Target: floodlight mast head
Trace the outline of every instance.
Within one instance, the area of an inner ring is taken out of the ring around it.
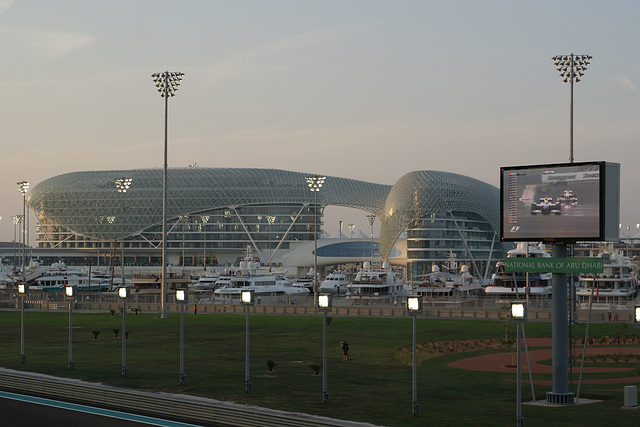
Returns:
[[[640,305],[636,304],[634,307],[634,325],[636,328],[640,328]]]
[[[132,182],[132,178],[127,178],[123,177],[121,178],[116,178],[114,181],[118,192],[122,193],[126,193],[129,188],[130,187]]]
[[[318,192],[323,185],[326,178],[325,176],[321,176],[313,175],[314,176],[310,176],[306,177],[307,184],[311,191],[316,192]]]
[[[574,55],[573,53],[569,55],[560,55],[552,57],[554,64],[559,72],[560,77],[563,78],[563,82],[579,82],[584,73],[587,69],[587,65],[589,65],[592,58],[592,56],[586,55]]]
[[[25,196],[30,186],[30,183],[26,181],[22,181],[17,183],[19,191],[22,196]]]
[[[184,74],[180,72],[172,72],[166,71],[162,73],[156,73],[152,74],[152,78],[162,97],[166,98],[175,96]]]

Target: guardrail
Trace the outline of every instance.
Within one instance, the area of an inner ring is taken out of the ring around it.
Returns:
[[[77,380],[67,380],[44,375],[0,369],[0,389],[5,391],[48,398],[93,406],[170,419],[178,421],[209,425],[241,427],[260,426],[325,427],[342,426],[363,427],[371,424],[340,420],[299,413],[291,413],[263,408],[252,407],[183,395],[178,396],[159,393],[153,393],[89,383]]]

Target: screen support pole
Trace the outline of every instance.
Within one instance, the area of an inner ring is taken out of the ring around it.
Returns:
[[[552,370],[553,376],[552,380],[553,388],[552,392],[547,392],[547,402],[559,404],[574,404],[574,393],[568,391],[568,319],[567,304],[568,300],[567,289],[567,273],[552,273]],[[567,246],[563,242],[562,244],[554,243],[552,246],[552,257],[557,258],[566,258],[567,254]]]

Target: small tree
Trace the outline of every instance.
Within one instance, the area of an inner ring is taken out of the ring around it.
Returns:
[[[618,332],[614,339],[618,343],[619,347],[619,353],[621,356],[622,352],[622,343],[626,342],[626,340],[628,325],[622,322],[618,324]]]
[[[100,335],[100,331],[97,331],[96,330],[92,331],[92,332],[94,336],[94,340],[97,340],[98,338],[99,333]]]
[[[515,344],[516,338],[513,329],[513,323],[511,322],[510,309],[510,305],[502,305],[500,315],[500,319],[498,322],[498,326],[502,329],[504,333],[504,337],[501,336],[495,340],[501,348],[509,349]],[[512,351],[512,365],[515,365],[515,356]]]
[[[315,372],[314,375],[319,375],[320,371],[322,368],[322,366],[318,364],[309,364],[311,365],[307,365]]]
[[[272,360],[267,360],[268,371],[271,372],[273,371],[273,369],[276,365],[276,363]]]
[[[116,338],[118,338],[119,331],[120,330],[116,328],[114,329],[113,330],[115,337]]]

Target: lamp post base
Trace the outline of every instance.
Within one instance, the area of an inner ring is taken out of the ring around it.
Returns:
[[[186,385],[186,375],[183,373],[181,373],[180,376],[180,385]]]
[[[327,404],[329,401],[330,397],[329,393],[325,391],[324,393],[323,391],[323,404]]]
[[[250,381],[246,381],[245,387],[245,391],[247,394],[251,392],[252,387],[252,383]]]
[[[26,363],[27,359],[26,355],[25,354],[21,354],[21,358],[20,359],[22,364]]]
[[[563,393],[551,392],[547,392],[546,396],[547,398],[547,403],[560,404],[575,404],[574,396],[574,392]]]
[[[420,411],[420,405],[418,403],[414,402],[413,405],[413,416],[416,417],[417,417]]]
[[[68,369],[70,370],[74,370],[75,366],[74,362],[71,359],[68,364]]]

